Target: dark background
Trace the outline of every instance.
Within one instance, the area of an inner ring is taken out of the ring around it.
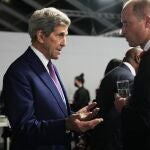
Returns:
[[[70,35],[90,35],[88,36],[94,35],[115,36],[120,36],[119,33],[121,26],[120,18],[120,14],[122,6],[124,0],[1,0],[0,3],[0,31],[26,32],[27,32],[28,25],[27,27],[28,19],[33,12],[34,10],[43,8],[44,7],[55,7],[62,10],[64,12],[71,18],[72,24],[70,27],[69,32]]]

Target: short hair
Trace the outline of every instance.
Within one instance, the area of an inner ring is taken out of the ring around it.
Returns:
[[[138,16],[141,20],[142,19],[146,16],[149,11],[150,13],[150,1],[148,0],[139,0],[139,2],[136,2],[133,6],[133,11],[137,17]]]
[[[34,11],[34,12],[31,16],[28,23],[28,31],[31,38],[31,40],[32,42],[36,40],[36,33],[38,30],[42,30],[45,34],[47,36],[49,36],[56,26],[61,25],[65,25],[69,27],[71,23],[70,19],[69,18],[66,14],[55,8],[51,7],[47,8],[45,8],[38,10]]]
[[[123,5],[126,6],[131,3],[133,7],[132,8],[132,9],[134,13],[136,17],[137,15],[137,18],[142,19],[144,19],[147,14],[150,13],[150,0],[130,0],[128,1]]]
[[[138,45],[137,47],[133,47],[129,49],[126,53],[124,59],[123,57],[123,62],[131,62],[129,61],[134,60],[135,56],[137,56],[143,51]]]

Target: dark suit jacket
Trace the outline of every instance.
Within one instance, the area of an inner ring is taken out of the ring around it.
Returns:
[[[121,65],[114,69],[105,76],[102,80],[96,96],[96,101],[98,105],[99,108],[100,106],[100,116],[104,118],[104,122],[96,127],[93,131],[92,134],[92,142],[93,148],[91,149],[100,150],[100,149],[107,150],[120,150],[122,149],[121,132],[121,118],[120,113],[117,112],[114,107],[114,94],[117,93],[117,86],[116,84],[117,80],[129,80],[130,84],[130,86],[132,85],[134,78],[134,77],[129,69],[126,65],[122,63]]]
[[[7,71],[4,77],[3,88],[1,97],[4,102],[5,106],[5,110],[11,125],[12,129],[12,137],[11,150],[64,150],[69,149],[65,147],[69,143],[68,136],[65,131],[65,118],[70,114],[69,106],[67,101],[67,110],[64,103],[47,71],[43,65],[40,60],[32,50],[29,47],[28,50],[11,65]],[[66,101],[67,100],[67,96],[57,71],[57,75],[63,90]]]
[[[150,50],[147,50],[142,57],[138,71],[138,72],[135,78],[133,88],[133,93],[130,100],[129,101],[129,105],[123,109],[122,114],[123,127],[124,135],[124,149],[126,150],[137,149],[150,150]]]

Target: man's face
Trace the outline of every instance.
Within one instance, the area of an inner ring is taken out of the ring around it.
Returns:
[[[122,28],[122,33],[125,37],[131,47],[133,47],[144,44],[146,39],[147,33],[146,23],[146,19],[141,19],[137,18],[135,14],[134,14],[132,10],[132,6],[126,6],[123,10],[121,14]]]
[[[43,52],[47,59],[58,59],[61,53],[62,49],[66,44],[66,38],[68,34],[68,27],[63,25],[61,25],[56,27],[55,27],[53,32],[47,37],[44,35],[42,46],[43,48],[42,47],[42,52]]]

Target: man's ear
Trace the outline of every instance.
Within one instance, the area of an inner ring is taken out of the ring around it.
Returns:
[[[150,16],[146,16],[146,27],[149,28],[150,28]]]
[[[135,61],[138,65],[140,63],[140,59],[141,61],[140,55],[136,55],[135,57]]]
[[[39,43],[43,43],[45,38],[45,35],[43,31],[42,30],[38,30],[36,33],[37,40]]]

